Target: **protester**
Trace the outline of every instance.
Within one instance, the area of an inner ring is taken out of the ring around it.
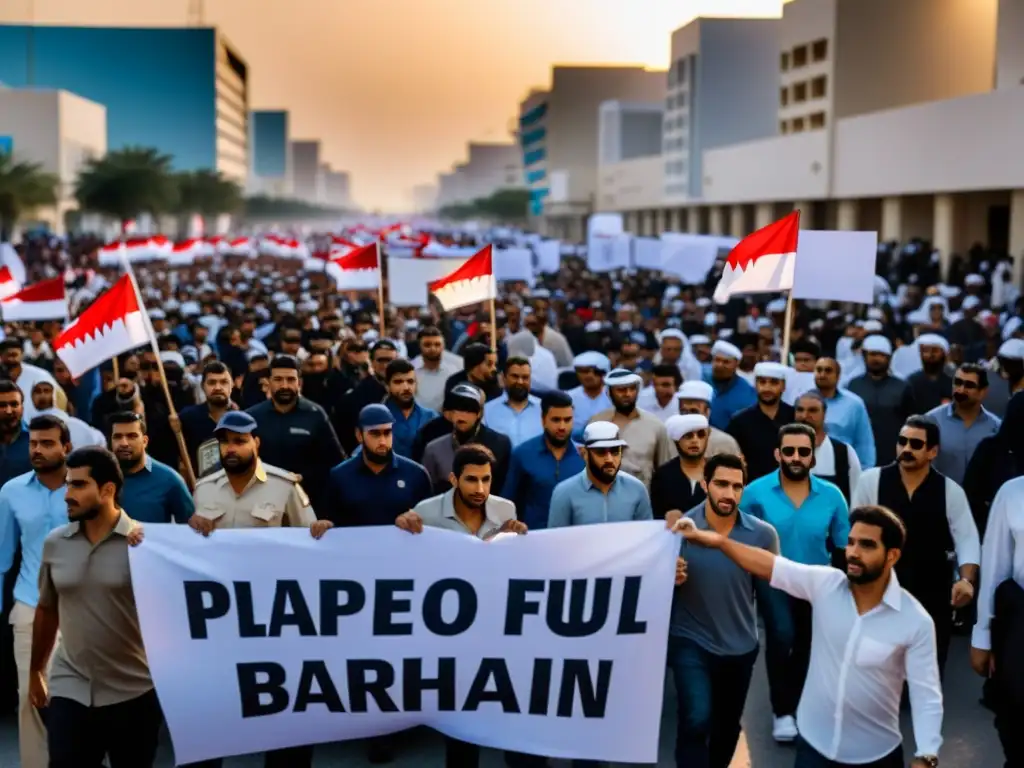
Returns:
[[[912,389],[908,383],[891,374],[890,367],[893,351],[891,341],[878,334],[867,336],[862,345],[866,372],[853,378],[848,385],[850,391],[861,398],[867,408],[875,444],[875,459],[879,465],[890,464],[896,457],[894,446],[902,425],[909,416],[919,412]],[[874,462],[861,461],[865,467],[874,466]]]
[[[497,355],[486,345],[474,342],[462,348],[461,353],[464,363],[464,369],[450,376],[445,383],[445,393],[449,392],[454,386],[463,383],[472,384],[484,392],[487,402],[496,399],[502,395],[502,388],[498,379],[497,364]]]
[[[445,350],[445,344],[442,332],[434,326],[426,326],[417,332],[420,355],[412,361],[416,370],[417,386],[417,402],[426,408],[440,412],[444,399],[446,382],[450,377],[463,369],[463,361],[461,357]]]
[[[664,423],[672,416],[679,414],[678,397],[678,391],[683,383],[683,376],[677,364],[662,363],[652,368],[651,375],[651,384],[641,390],[637,400],[637,407],[644,412],[649,413]]]
[[[678,392],[678,406],[680,415],[695,414],[710,419],[711,405],[714,395],[714,391],[711,385],[703,381],[688,381],[683,383]],[[728,453],[734,455],[742,455],[739,445],[733,437],[723,430],[711,426],[706,454],[707,458],[722,453]]]
[[[596,414],[612,407],[612,402],[604,384],[605,377],[611,367],[607,356],[598,352],[587,352],[576,356],[572,364],[579,383],[577,387],[567,390],[572,399],[574,411],[574,428],[573,437],[578,440],[582,438],[583,430]]]
[[[531,394],[531,365],[528,359],[521,357],[509,357],[504,365],[505,393],[501,396],[486,403],[484,407],[484,424],[494,430],[508,436],[513,449],[530,439],[543,433],[540,398]]]
[[[864,401],[854,393],[838,385],[841,375],[841,367],[837,359],[824,357],[818,360],[815,369],[815,391],[823,397],[826,407],[826,429],[831,436],[851,446],[856,453],[862,469],[866,469],[875,466],[877,458],[872,424]]]
[[[817,392],[812,391],[801,395],[797,400],[795,406],[795,421],[809,425],[814,431],[815,437],[814,460],[811,471],[815,476],[832,483],[838,487],[848,504],[859,481],[862,469],[856,452],[847,444],[827,434],[827,412],[828,404],[824,397]]]
[[[938,425],[940,432],[940,449],[935,461],[936,470],[963,486],[969,463],[976,449],[983,440],[996,434],[1002,421],[984,408],[983,403],[988,391],[988,372],[978,364],[964,363],[958,367],[952,381],[952,402],[940,405],[927,412],[926,416]]]
[[[436,411],[424,407],[416,402],[417,377],[413,364],[402,358],[397,358],[388,363],[384,376],[387,393],[385,404],[394,418],[392,430],[395,451],[399,456],[409,457],[412,453],[416,437],[421,428],[439,415]],[[357,418],[357,432],[359,427]]]
[[[719,339],[712,347],[712,370],[708,382],[714,387],[714,398],[711,405],[710,423],[714,427],[726,431],[730,421],[735,414],[757,403],[756,391],[737,371],[743,353],[736,345]]]
[[[171,468],[149,456],[146,449],[149,443],[145,419],[136,413],[126,412],[111,416],[111,449],[118,461],[123,475],[123,484],[120,501],[121,506],[131,515],[133,520],[142,523],[187,523],[194,511],[193,500],[181,476]]]
[[[678,458],[668,461],[656,470],[651,481],[650,497],[654,518],[664,519],[671,510],[689,510],[701,502],[705,497],[702,481],[709,440],[710,428],[706,416],[691,414],[671,416],[665,423],[669,437],[675,444],[679,454]]]
[[[775,470],[778,465],[775,455],[778,429],[793,422],[795,417],[794,408],[781,400],[786,384],[786,367],[778,363],[763,362],[757,364],[753,370],[757,403],[735,413],[730,420],[726,430],[738,443],[741,454],[746,460],[750,479],[755,480]]]
[[[205,401],[185,409],[179,415],[179,423],[196,477],[202,477],[216,469],[219,458],[214,432],[216,425],[225,414],[234,407],[231,397],[233,383],[230,370],[221,362],[215,360],[205,364],[202,370],[201,385]]]

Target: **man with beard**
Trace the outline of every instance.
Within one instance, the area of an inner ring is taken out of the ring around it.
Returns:
[[[0,380],[0,485],[15,477],[31,470],[29,455],[29,434],[23,423],[23,395],[15,383],[8,380]]]
[[[939,453],[935,461],[935,468],[941,473],[963,486],[968,466],[975,451],[983,440],[994,435],[999,431],[1001,420],[982,406],[988,392],[988,371],[976,363],[964,363],[958,367],[952,380],[952,392],[953,402],[941,405],[929,411],[925,416],[939,425],[941,442]]]
[[[247,410],[258,425],[263,442],[263,457],[269,464],[299,475],[312,501],[314,510],[320,506],[329,506],[323,493],[330,470],[344,459],[344,453],[324,410],[311,401],[300,396],[301,382],[298,363],[294,358],[281,355],[272,359],[270,373],[270,399]]]
[[[384,374],[388,393],[384,403],[394,418],[392,433],[395,453],[404,457],[411,457],[417,434],[427,424],[440,416],[436,411],[421,406],[416,400],[417,379],[415,368],[408,360],[397,358],[389,363]]]
[[[426,526],[469,535],[485,541],[500,533],[526,534],[528,527],[517,519],[515,505],[508,500],[491,494],[496,458],[487,448],[479,445],[464,445],[455,452],[449,479],[450,488],[442,494],[424,500],[395,520],[397,527],[410,533],[420,534]],[[445,735],[446,765],[461,768],[478,768],[480,760],[480,747]],[[506,755],[513,760],[520,756],[510,753]]]
[[[779,466],[775,457],[779,429],[795,420],[795,409],[781,400],[786,384],[787,368],[780,363],[762,362],[755,365],[754,370],[757,403],[735,414],[729,422],[727,432],[735,438],[747,463],[749,478],[755,480],[774,471]]]
[[[893,352],[891,342],[883,336],[875,334],[865,338],[862,348],[866,370],[864,374],[855,377],[849,382],[848,389],[862,399],[867,409],[874,437],[877,465],[892,463],[896,456],[895,448],[896,440],[902,426],[908,417],[919,412],[912,389],[908,383],[892,375],[889,368]],[[862,465],[871,466],[862,460]]]
[[[358,445],[355,436],[355,429],[358,415],[363,407],[370,404],[383,402],[387,396],[386,373],[388,367],[399,355],[394,341],[383,339],[373,343],[369,348],[370,374],[359,381],[355,387],[345,395],[335,410],[333,424],[344,451],[349,455]]]
[[[513,449],[527,440],[543,433],[540,398],[530,394],[531,386],[531,363],[526,357],[510,357],[505,363],[505,380],[506,390],[504,395],[485,404],[484,409],[484,423],[489,427],[509,437]]]
[[[111,429],[111,448],[120,465],[124,478],[120,504],[135,521],[143,523],[186,523],[194,511],[194,503],[181,476],[168,466],[147,455],[148,438],[145,421],[139,414],[123,412],[110,417]]]
[[[233,382],[230,369],[223,363],[218,361],[211,361],[203,367],[201,384],[205,397],[205,402],[184,409],[179,415],[180,427],[197,477],[202,477],[216,470],[219,460],[219,449],[214,433],[216,425],[226,412],[236,409],[231,400]]]
[[[678,410],[681,415],[694,414],[703,416],[710,421],[711,403],[714,396],[714,391],[711,385],[703,381],[691,381],[682,383],[678,393]],[[707,448],[704,454],[706,458],[723,453],[729,453],[735,455],[742,455],[739,446],[733,437],[726,432],[711,425]]]
[[[712,358],[710,380],[707,382],[713,386],[715,394],[709,419],[710,424],[717,429],[726,430],[733,415],[757,403],[756,390],[736,371],[744,353],[732,343],[719,339],[711,348]]]
[[[774,456],[778,470],[750,483],[743,495],[742,510],[768,523],[778,531],[781,555],[796,562],[811,565],[828,565],[833,551],[845,547],[849,533],[847,502],[835,485],[811,475],[815,462],[815,432],[809,425],[796,423],[783,426],[779,431]],[[773,738],[780,742],[791,742],[798,736],[795,716],[809,665],[811,638],[811,610],[808,603],[773,589],[760,604],[766,631],[766,663],[771,703],[774,715]]]
[[[14,566],[16,551],[20,545],[21,555],[13,592],[14,602],[8,619],[13,631],[19,698],[18,711],[20,763],[27,768],[47,768],[47,732],[39,713],[29,702],[29,672],[34,618],[39,599],[39,573],[46,535],[67,522],[67,509],[64,503],[66,457],[71,452],[70,435],[67,426],[53,415],[36,416],[29,424],[28,448],[31,470],[6,482],[0,490],[0,569],[7,577]]]
[[[676,687],[678,724],[675,755],[678,768],[727,768],[731,763],[741,730],[740,722],[759,648],[755,599],[755,579],[719,553],[682,542],[680,556],[686,563],[687,580],[675,589],[671,610],[667,659]],[[687,512],[675,525],[692,526],[703,533],[777,553],[779,540],[772,526],[740,510],[747,472],[741,457],[722,453],[705,461],[702,484],[707,497],[703,503]]]
[[[444,336],[436,326],[426,326],[417,332],[420,355],[411,361],[416,369],[417,387],[416,399],[423,407],[439,411],[442,407],[446,389],[445,384],[450,377],[463,370],[464,362],[461,357],[445,350]]]
[[[483,391],[487,401],[499,398],[502,394],[502,389],[498,380],[497,365],[497,355],[486,345],[474,342],[465,346],[461,352],[464,363],[464,369],[450,376],[445,383],[445,392],[449,391],[459,383],[468,383],[474,385]]]
[[[112,768],[151,768],[155,760],[162,715],[146,659],[129,568],[128,546],[140,542],[139,526],[117,505],[123,479],[116,458],[103,447],[89,447],[76,450],[67,459],[66,511],[68,523],[48,534],[43,547],[29,681],[29,698],[34,707],[46,710],[50,768],[71,768],[101,765],[107,757]],[[52,653],[52,671],[46,679]]]
[[[940,674],[943,673],[952,631],[952,608],[963,608],[973,600],[981,552],[979,534],[965,493],[958,484],[936,471],[932,465],[938,452],[940,439],[939,428],[924,416],[913,416],[906,421],[897,438],[898,460],[886,466],[865,471],[854,491],[852,506],[881,505],[895,512],[903,522],[907,532],[907,542],[896,569],[901,585],[919,601],[934,621]],[[950,591],[951,570],[949,554],[955,551],[960,577]]]
[[[512,451],[511,440],[506,436],[482,424],[483,409],[481,391],[469,384],[459,384],[445,396],[443,419],[451,425],[452,431],[434,439],[425,446],[422,463],[430,477],[435,493],[441,493],[448,486],[455,452],[460,446],[472,443],[481,444],[488,448],[495,456],[494,484],[498,487],[503,487]]]
[[[546,528],[552,493],[555,487],[562,479],[582,472],[586,465],[571,439],[573,424],[573,401],[565,392],[553,391],[545,394],[540,400],[541,419],[543,434],[530,438],[513,450],[507,476],[501,494],[515,504],[519,518],[533,530]]]
[[[621,369],[615,369],[606,375],[605,382],[614,408],[597,413],[590,422],[611,422],[617,426],[623,439],[630,448],[622,460],[622,469],[640,480],[647,489],[656,468],[675,458],[677,454],[676,447],[670,439],[664,424],[656,417],[636,407],[642,379],[638,374]]]
[[[952,378],[945,370],[947,357],[949,353],[949,342],[942,336],[931,332],[918,337],[917,342],[922,368],[909,376],[906,381],[911,386],[918,409],[923,413],[950,402],[952,390]]]
[[[690,578],[687,587],[700,583],[694,576],[696,550],[725,560],[795,598],[809,602],[813,612],[811,662],[797,715],[800,734],[795,765],[801,768],[843,768],[847,766],[902,768],[904,764],[899,706],[905,682],[909,687],[917,749],[910,768],[936,768],[942,740],[942,692],[935,660],[936,646],[932,622],[908,590],[903,589],[894,571],[909,535],[900,519],[882,506],[855,507],[850,515],[851,528],[846,547],[846,574],[832,567],[801,564],[723,532],[681,521],[678,528],[687,541]]]
[[[23,402],[31,403],[31,393],[34,386],[39,380],[51,380],[50,374],[44,369],[24,362],[22,342],[14,338],[8,338],[0,342],[0,360],[10,379],[17,384],[23,394]],[[25,409],[27,418],[32,418],[35,414],[34,408],[29,405]]]
[[[331,367],[331,361],[332,357],[330,351],[313,351],[306,355],[302,362],[303,395],[322,407],[326,412],[332,405],[328,391],[327,380]]]
[[[855,451],[847,444],[829,435],[826,428],[827,402],[818,392],[806,392],[795,402],[795,422],[806,424],[814,430],[815,436],[814,462],[812,466],[812,474],[821,479],[833,483],[840,491],[848,505],[861,474],[862,469]]]
[[[821,357],[816,363],[814,370],[815,391],[822,396],[826,405],[826,427],[829,435],[849,445],[856,453],[861,466],[866,469],[875,466],[876,458],[875,442],[869,415],[862,399],[848,390],[840,387],[841,365],[835,358]]]
[[[671,417],[679,414],[678,399],[678,391],[683,382],[683,376],[677,365],[664,363],[653,366],[651,373],[651,384],[642,389],[638,397],[638,407],[643,411],[651,414],[664,423]]]
[[[572,400],[574,412],[574,439],[580,439],[586,426],[596,414],[613,406],[604,384],[604,379],[610,368],[610,361],[604,354],[594,351],[579,354],[573,361],[573,366],[579,385],[569,390],[568,394]]]
[[[665,424],[670,439],[675,443],[679,456],[660,466],[654,473],[651,484],[651,504],[655,518],[664,519],[671,510],[689,510],[704,500],[705,494],[701,482],[710,433],[710,427],[705,415],[672,415]]]
[[[547,528],[654,519],[650,501],[645,485],[632,475],[620,471],[627,443],[622,437],[618,426],[608,421],[596,421],[588,425],[583,435],[583,455],[586,465],[584,471],[559,483],[552,493]]]
[[[1024,391],[1024,339],[1013,337],[1003,342],[999,347],[992,367],[999,373],[991,382],[990,390],[986,403],[987,407],[996,415],[1001,418],[1005,415],[1011,398],[1020,391]]]
[[[181,461],[179,446],[170,419],[170,411],[155,355],[150,351],[145,351],[141,365],[145,383],[140,386],[140,395],[150,430],[149,454],[169,466],[178,467]],[[163,351],[160,356],[175,409],[178,413],[195,404],[195,393],[190,383],[185,380],[184,373],[186,365],[183,357],[179,352]],[[105,430],[105,436],[110,438],[109,422]]]

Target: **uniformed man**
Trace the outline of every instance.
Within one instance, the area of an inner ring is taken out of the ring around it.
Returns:
[[[188,522],[192,528],[206,537],[217,528],[311,527],[316,518],[297,475],[263,463],[259,458],[260,439],[256,434],[257,422],[249,413],[233,410],[222,416],[213,433],[218,441],[222,469],[200,480],[195,491],[195,512]],[[304,746],[267,752],[264,768],[309,768],[312,764],[313,746]],[[223,761],[219,759],[193,764],[192,768],[219,768]],[[313,533],[322,535],[323,529]]]

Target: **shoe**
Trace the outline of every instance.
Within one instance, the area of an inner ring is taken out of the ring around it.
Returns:
[[[776,742],[785,743],[791,742],[795,740],[798,734],[796,722],[793,716],[773,717],[773,726],[772,733],[773,737]]]

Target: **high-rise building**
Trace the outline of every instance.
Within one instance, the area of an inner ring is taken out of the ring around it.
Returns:
[[[176,170],[215,169],[244,185],[248,174],[248,67],[239,53],[216,28],[127,28],[0,25],[0,80],[13,88],[63,89],[107,107],[107,144],[110,150],[132,145],[153,147],[172,156]]]
[[[663,184],[662,155],[664,102],[636,102],[607,101],[600,106],[598,134],[599,153],[598,162],[598,193],[594,209],[602,211],[620,211],[660,205]]]
[[[291,141],[291,152],[293,192],[296,198],[314,204],[319,203],[322,194],[321,151],[321,142],[316,140]]]
[[[537,226],[549,234],[575,240],[581,239],[587,217],[594,209],[598,186],[597,170],[599,109],[603,102],[613,100],[649,102],[663,100],[667,73],[638,67],[556,66],[552,70],[551,85],[548,89],[532,91],[520,105],[519,134],[525,177],[530,189],[532,214],[543,215]]]
[[[348,209],[352,208],[350,174],[345,171],[335,171],[328,164],[322,171],[323,203],[331,208]]]
[[[289,197],[292,193],[291,162],[291,151],[289,123],[289,113],[284,110],[256,110],[250,113],[250,160],[249,190],[251,194],[258,194],[274,197]]]
[[[522,189],[524,185],[520,148],[516,143],[492,143],[470,142],[467,147],[468,161],[455,165],[450,173],[439,174],[438,180],[437,205],[442,206],[471,203],[475,200],[489,197],[503,189]]]

